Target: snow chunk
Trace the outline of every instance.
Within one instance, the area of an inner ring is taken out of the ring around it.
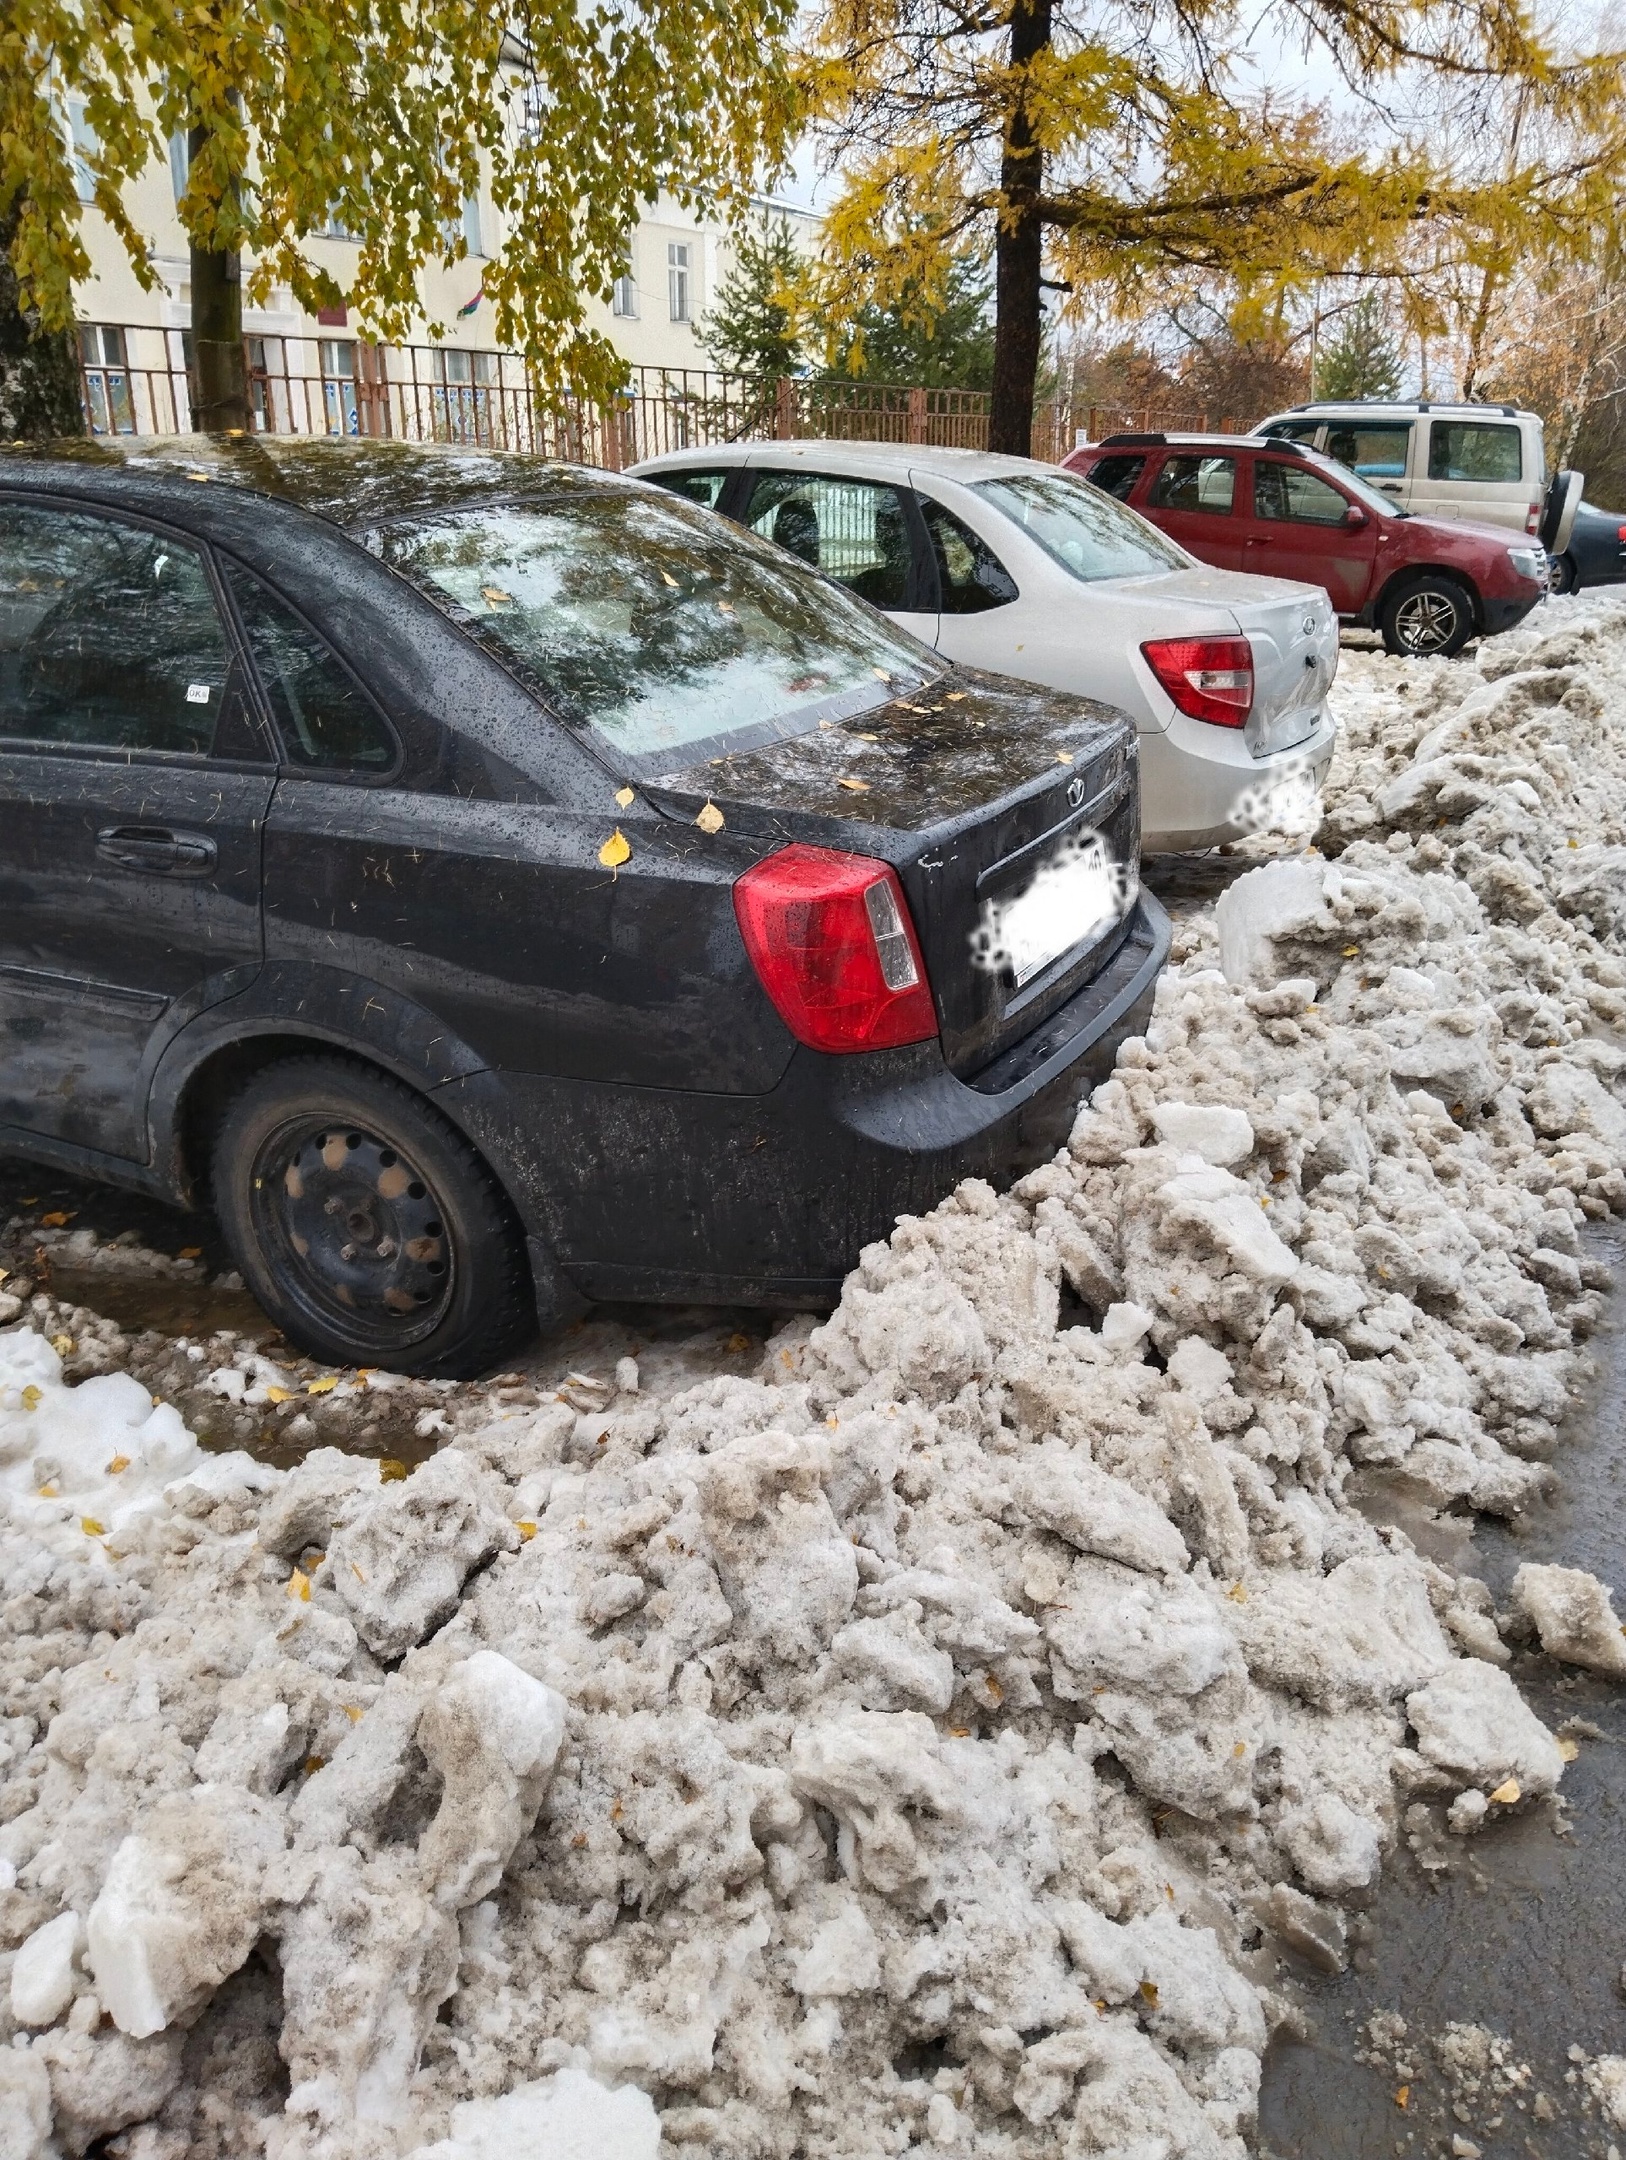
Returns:
[[[1525,1562],[1516,1572],[1512,1587],[1513,1605],[1533,1622],[1544,1650],[1554,1657],[1617,1677],[1626,1675],[1626,1636],[1613,1610],[1611,1592],[1599,1579],[1583,1570]]]
[[[452,2109],[450,2137],[413,2149],[411,2160],[656,2160],[660,2143],[660,2120],[647,2094],[633,2086],[605,2087],[581,2068],[569,2065],[547,2079],[521,2085],[497,2099],[464,2102]]]
[[[1199,1154],[1209,1165],[1225,1167],[1245,1159],[1254,1151],[1255,1135],[1246,1113],[1232,1107],[1174,1102],[1156,1105],[1152,1120],[1161,1139],[1181,1152]]]
[[[11,2014],[21,2026],[40,2027],[53,2025],[70,2004],[74,1993],[74,1961],[83,1943],[83,1930],[78,1914],[68,1910],[34,1931],[17,1950],[10,1981]]]
[[[1153,1573],[1174,1574],[1186,1568],[1188,1557],[1184,1539],[1159,1508],[1126,1481],[1101,1470],[1082,1455],[1056,1450],[1013,1471],[1010,1482],[1011,1505],[1022,1518],[1061,1537],[1081,1552],[1092,1553]]]
[[[50,2076],[43,2058],[34,2052],[4,2046],[0,2051],[0,2160],[42,2160],[54,2149],[48,2145],[53,2113]]]
[[[817,1928],[808,1947],[792,1964],[792,1984],[798,1994],[806,1998],[839,1997],[874,1990],[880,1983],[879,1952],[874,1932],[860,1902],[850,1892],[840,1896],[839,1909]]]
[[[517,1549],[521,1536],[503,1512],[504,1487],[471,1456],[449,1448],[420,1466],[404,1482],[383,1486],[333,1537],[328,1551],[333,1584],[369,1649],[381,1658],[398,1658],[450,1614],[470,1571],[497,1551]]]
[[[1512,1776],[1526,1794],[1555,1791],[1565,1763],[1555,1740],[1525,1704],[1513,1682],[1503,1670],[1475,1659],[1464,1659],[1406,1698],[1407,1717],[1418,1736],[1419,1751],[1426,1759],[1490,1791]]]
[[[1296,859],[1264,865],[1234,880],[1216,902],[1215,917],[1219,935],[1221,968],[1228,982],[1266,987],[1278,981],[1283,971],[1277,963],[1273,941],[1323,923],[1327,866]]]
[[[1226,1170],[1207,1167],[1180,1172],[1157,1188],[1157,1197],[1162,1201],[1173,1225],[1204,1230],[1236,1268],[1262,1286],[1280,1286],[1290,1281],[1298,1270],[1299,1261],[1270,1228],[1258,1196]]]

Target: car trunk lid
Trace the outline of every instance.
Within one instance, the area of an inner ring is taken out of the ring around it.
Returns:
[[[1237,628],[1248,638],[1254,657],[1254,699],[1243,736],[1256,758],[1287,750],[1316,732],[1337,665],[1338,625],[1329,601],[1320,589],[1269,579],[1240,577],[1230,600]]]
[[[1001,678],[957,670],[857,716],[643,783],[655,806],[691,821],[710,800],[734,836],[836,848],[884,859],[896,868],[908,899],[930,978],[946,1062],[962,1078],[971,1075],[1045,1020],[1103,965],[1120,940],[1136,885],[1139,845],[1138,763],[1133,728],[1123,714],[1101,704]],[[1104,915],[1095,910],[1105,880],[1114,896]]]

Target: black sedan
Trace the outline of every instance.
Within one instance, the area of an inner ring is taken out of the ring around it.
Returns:
[[[1549,557],[1549,586],[1554,593],[1571,593],[1581,588],[1626,581],[1626,515],[1608,513],[1584,501],[1579,505],[1572,531],[1563,553]]]
[[[1081,1095],[1146,1019],[1169,928],[1138,885],[1136,738],[1114,710],[959,669],[777,550],[654,487],[527,458],[381,443],[172,440],[0,456],[0,1140],[12,1150],[189,1205],[210,1200],[250,1288],[296,1344],[325,1359],[460,1376],[488,1368],[534,1327],[593,1297],[809,1306],[830,1299],[861,1247],[971,1174],[1005,1175],[1056,1146]]]

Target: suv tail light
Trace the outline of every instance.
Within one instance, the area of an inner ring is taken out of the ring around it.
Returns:
[[[746,950],[769,998],[798,1041],[822,1052],[848,1052],[894,1047],[928,1039],[939,1033],[936,1012],[907,903],[894,870],[877,859],[796,844],[770,856],[739,878],[734,887],[735,910]]]
[[[1247,637],[1232,637],[1163,639],[1143,643],[1141,650],[1158,681],[1182,713],[1210,724],[1235,728],[1244,726],[1254,699],[1253,653]]]
[[[1541,505],[1537,503],[1530,506],[1527,515],[1525,530],[1527,534],[1533,536],[1538,534],[1540,527]]]

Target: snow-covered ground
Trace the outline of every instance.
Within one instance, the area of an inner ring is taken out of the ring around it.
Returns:
[[[1153,1024],[1080,1116],[1067,1150],[1004,1195],[976,1182],[864,1254],[830,1320],[790,1324],[761,1350],[738,1334],[638,1359],[602,1334],[585,1377],[548,1364],[469,1389],[331,1375],[221,1335],[189,1344],[134,1338],[42,1290],[0,1340],[0,2160],[107,2149],[130,2160],[574,2160],[953,2153],[1011,2160],[1241,2160],[1286,1946],[1332,1968],[1410,1804],[1437,1795],[1462,1837],[1500,1810],[1550,1805],[1576,1743],[1541,1726],[1508,1676],[1505,1637],[1617,1674],[1626,1644],[1604,1588],[1566,1569],[1524,1569],[1508,1612],[1358,1509],[1350,1483],[1390,1473],[1424,1506],[1515,1514],[1563,1464],[1554,1446],[1602,1301],[1578,1232],[1626,1200],[1626,605],[1562,601],[1466,663],[1345,654],[1321,851],[1264,865],[1184,920]],[[1604,2057],[1585,2081],[1601,2119],[1626,2128],[1626,2063]],[[58,1225],[51,1251],[83,1272],[145,1265]]]

